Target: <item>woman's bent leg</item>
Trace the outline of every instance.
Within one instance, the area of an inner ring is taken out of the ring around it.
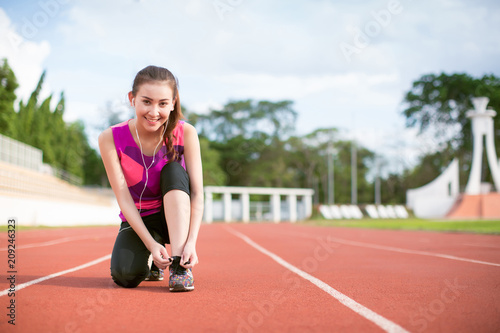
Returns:
[[[184,192],[180,190],[170,190],[164,197],[164,206],[170,241],[172,256],[181,256],[188,236],[190,223],[190,197]]]
[[[181,259],[190,229],[190,221],[191,207],[190,198],[189,177],[185,169],[178,162],[171,162],[162,169],[161,180],[161,185],[163,197],[163,208],[167,224],[171,247],[173,261],[169,268],[169,290],[174,292],[181,291],[189,291],[194,290],[194,279],[191,269],[187,269],[181,266]]]
[[[167,224],[170,241],[172,256],[181,256],[189,233],[191,207],[189,191],[189,176],[182,166],[176,162],[171,162],[162,169],[161,180],[161,185],[163,197],[163,208]]]
[[[121,228],[117,236],[113,250],[111,260],[111,275],[115,283],[123,287],[130,288],[137,287],[149,274],[148,260],[150,253],[145,246],[140,238],[130,226]]]

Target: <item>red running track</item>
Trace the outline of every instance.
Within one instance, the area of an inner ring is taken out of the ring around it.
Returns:
[[[0,284],[1,332],[332,332],[500,332],[500,236],[315,227],[285,224],[215,224],[202,226],[198,248],[201,263],[194,269],[196,290],[189,293],[169,293],[166,282],[143,282],[137,289],[125,289],[115,286],[109,276],[109,257],[118,227],[74,228],[16,231],[16,297],[8,296],[7,233],[0,234],[1,277]],[[15,299],[15,327],[8,323],[9,303]],[[64,274],[24,287],[26,283],[60,272]],[[97,260],[101,261],[77,270],[67,271]]]

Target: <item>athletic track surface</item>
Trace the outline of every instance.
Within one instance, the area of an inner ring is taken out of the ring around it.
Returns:
[[[500,236],[448,233],[390,231],[338,228],[325,228],[283,223],[279,224],[214,224],[202,226],[198,247],[200,262],[194,269],[195,291],[188,293],[170,293],[167,288],[168,282],[143,282],[136,290],[116,287],[109,277],[109,259],[118,227],[70,228],[16,231],[16,287],[15,298],[7,294],[10,285],[7,264],[7,233],[1,233],[0,253],[1,259],[0,301],[1,313],[0,332],[299,332],[500,332]],[[15,326],[8,323],[10,299],[15,299]]]

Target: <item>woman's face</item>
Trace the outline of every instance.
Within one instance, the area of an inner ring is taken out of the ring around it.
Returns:
[[[174,107],[175,101],[173,97],[173,92],[169,85],[165,82],[151,82],[149,83],[145,83],[140,86],[135,97],[129,92],[129,97],[131,104],[135,107],[136,115],[136,125],[143,128],[149,132],[154,132],[160,129],[162,125],[166,123],[170,114]]]

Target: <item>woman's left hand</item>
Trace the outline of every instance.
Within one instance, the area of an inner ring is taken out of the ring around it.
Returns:
[[[195,245],[190,243],[186,243],[181,258],[181,266],[185,268],[191,268],[198,263],[198,257],[196,251]]]

